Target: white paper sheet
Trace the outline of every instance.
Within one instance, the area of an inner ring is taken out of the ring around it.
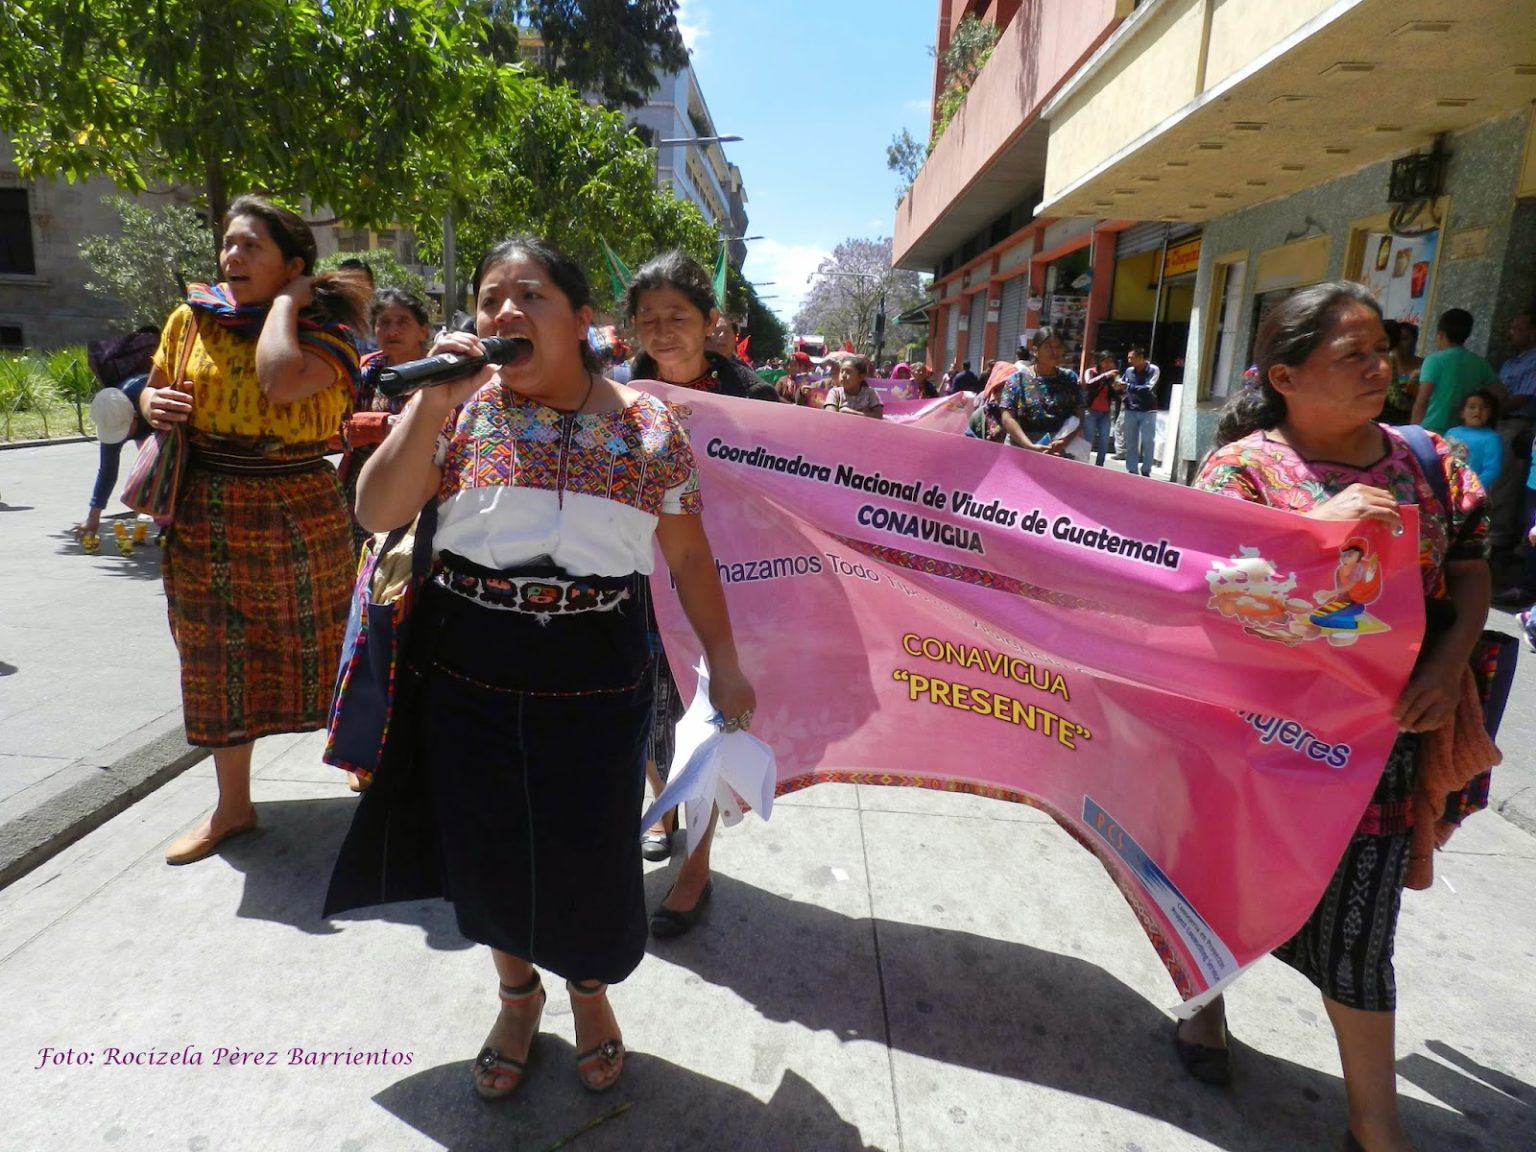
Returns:
[[[650,828],[661,814],[683,804],[689,831],[687,852],[691,855],[702,837],[693,835],[707,827],[711,808],[717,806],[727,827],[741,822],[744,804],[765,820],[770,819],[776,782],[776,760],[772,748],[746,731],[724,732],[711,722],[716,713],[708,698],[709,673],[701,662],[696,695],[677,726],[674,757],[667,785],[641,819],[641,831]]]

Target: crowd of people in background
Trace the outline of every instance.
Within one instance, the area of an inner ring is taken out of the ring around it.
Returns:
[[[936,381],[926,362],[876,362],[851,350],[751,364],[704,268],[681,252],[662,253],[636,270],[615,325],[597,325],[584,271],[539,238],[509,239],[483,256],[474,279],[474,312],[436,325],[426,301],[348,268],[317,275],[314,237],[300,218],[258,197],[240,197],[226,217],[219,284],[194,284],[159,335],[138,334],[139,372],[118,365],[93,410],[103,447],[83,534],[97,531],[124,443],[179,425],[192,448],[163,563],[168,610],[180,657],[187,740],[213,749],[218,798],[212,812],[166,851],[169,864],[197,861],[257,823],[249,789],[252,748],[259,736],[324,727],[359,546],[422,515],[437,558],[405,661],[409,707],[386,763],[430,797],[432,847],[406,860],[371,860],[343,848],[332,891],[365,891],[359,876],[392,875],[415,895],[447,893],[464,936],[490,947],[500,1010],[472,1069],[475,1092],[492,1099],[519,1088],[546,1000],[539,967],[564,978],[575,1018],[578,1079],[593,1092],[610,1089],[624,1071],[624,1042],[606,988],[630,974],[653,938],[691,932],[710,901],[713,812],[659,907],[646,915],[639,859],[669,859],[683,830],[672,815],[634,839],[645,784],[661,789],[683,703],[663,655],[648,583],[658,545],[709,662],[711,699],[729,729],[750,727],[756,693],[737,659],[723,590],[700,514],[704,496],[686,429],[670,405],[626,384],[647,379],[735,400],[790,404],[880,420],[889,401],[967,397],[967,436],[1103,468],[1113,455],[1133,477],[1153,473],[1162,372],[1142,345],[1082,357],[1080,374],[1058,332],[1039,327],[1007,362],[956,363]],[[1475,319],[1457,308],[1440,316],[1434,353],[1420,360],[1414,326],[1388,322],[1363,287],[1335,283],[1298,292],[1263,323],[1243,389],[1228,403],[1199,487],[1317,517],[1396,521],[1398,503],[1424,501],[1409,441],[1390,426],[1415,422],[1434,432],[1450,496],[1425,519],[1425,594],[1462,609],[1432,637],[1397,710],[1403,730],[1372,806],[1397,811],[1488,608],[1484,533],[1506,577],[1500,603],[1536,600],[1536,313],[1522,311],[1509,326],[1510,355],[1497,372],[1465,347]],[[1357,835],[1311,922],[1276,952],[1320,987],[1343,1054],[1353,1128],[1394,1147],[1399,1136],[1392,1071],[1392,937],[1410,844],[1407,829],[1379,819]],[[519,344],[515,355],[452,384],[390,399],[379,388],[381,370],[430,355],[478,356],[491,335]],[[1229,1075],[1225,1010],[1219,998],[1175,1032],[1178,1058],[1195,1078],[1222,1084]],[[1356,939],[1329,926],[1344,883],[1366,886],[1372,928]],[[397,782],[387,797],[375,783],[358,809],[354,831],[410,796]],[[528,594],[555,590],[562,611],[530,610]],[[404,852],[402,839],[359,840]]]

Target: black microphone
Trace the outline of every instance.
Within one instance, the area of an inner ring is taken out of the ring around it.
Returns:
[[[515,358],[520,346],[528,343],[520,338],[485,337],[481,340],[485,354],[477,356],[462,356],[451,354],[441,354],[382,368],[377,375],[376,386],[381,393],[390,398],[405,396],[422,388],[442,384],[472,374],[488,363],[503,364]]]

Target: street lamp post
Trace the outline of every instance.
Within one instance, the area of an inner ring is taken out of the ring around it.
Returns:
[[[713,135],[711,136],[703,136],[661,139],[654,142],[653,147],[719,144],[742,141],[743,137],[736,135]]]

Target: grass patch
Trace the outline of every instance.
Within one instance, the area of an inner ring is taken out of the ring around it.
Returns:
[[[0,441],[13,442],[76,437],[82,434],[94,436],[95,432],[88,408],[83,408],[78,421],[75,407],[71,404],[49,406],[45,410],[16,412],[9,417],[8,428],[0,422]]]

